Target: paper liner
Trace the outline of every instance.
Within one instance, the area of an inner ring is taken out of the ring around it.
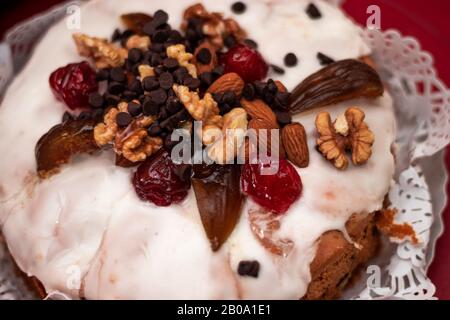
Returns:
[[[437,76],[431,55],[421,49],[418,41],[410,37],[404,37],[396,30],[380,31],[363,30],[362,35],[373,51],[373,57],[382,77],[394,99],[398,125],[396,182],[391,189],[389,195],[392,207],[398,211],[397,222],[406,222],[412,225],[420,241],[416,246],[407,240],[397,244],[384,243],[382,252],[372,260],[366,272],[358,283],[344,293],[344,298],[359,299],[432,299],[436,289],[426,275],[426,270],[432,258],[435,243],[442,230],[442,210],[446,202],[445,190],[446,174],[442,161],[442,150],[450,143],[450,91]],[[30,56],[33,46],[52,23],[63,17],[67,8],[75,2],[69,2],[53,8],[20,24],[6,34],[5,43],[0,44],[0,94],[4,91],[11,78],[19,71]],[[0,299],[27,299],[35,297],[24,284],[23,280],[17,273],[0,237]],[[341,0],[328,0],[335,5],[341,4]],[[428,157],[426,161],[421,161],[423,157]],[[393,243],[399,242],[392,238]]]

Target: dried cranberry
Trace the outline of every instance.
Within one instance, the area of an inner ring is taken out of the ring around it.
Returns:
[[[299,175],[294,167],[286,159],[281,159],[276,161],[254,164],[245,164],[241,176],[241,187],[243,192],[251,197],[257,203],[263,207],[275,213],[285,213],[293,203],[300,197],[302,190],[302,183]],[[271,169],[275,169],[278,164],[278,170],[273,174],[267,174]],[[270,169],[269,171],[262,171],[263,168]]]
[[[245,82],[251,82],[264,79],[267,75],[268,70],[268,66],[261,55],[258,51],[246,45],[242,44],[238,44],[232,48],[221,57],[221,61],[225,68],[225,73],[235,72],[240,75]]]
[[[84,62],[69,64],[64,67],[59,68],[50,75],[49,82],[53,92],[57,98],[63,100],[70,109],[74,109],[88,107],[88,99],[90,93],[97,91],[98,86],[96,80],[96,73],[85,60]]]
[[[177,165],[173,163],[168,152],[162,149],[150,157],[138,167],[133,178],[133,182],[136,192],[140,199],[152,202],[159,206],[168,206],[173,203],[177,203],[181,201],[185,198],[190,187],[190,180],[182,179],[178,176],[176,171]]]

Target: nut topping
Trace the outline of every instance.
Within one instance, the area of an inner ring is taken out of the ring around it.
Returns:
[[[206,91],[212,94],[217,93],[222,93],[227,91],[231,91],[238,97],[240,97],[242,93],[245,84],[241,77],[235,73],[226,73],[215,81]]]
[[[126,57],[127,57],[127,50],[123,48],[116,47],[114,44],[110,43],[105,39],[95,38],[84,34],[76,33],[73,36],[75,42],[79,53],[82,56],[94,58],[97,69],[98,68],[115,67],[123,65]]]
[[[356,60],[349,59],[333,63],[307,78],[294,89],[291,95],[289,108],[292,113],[298,113],[312,108],[321,107],[360,97],[373,98],[383,95],[384,88],[379,76],[376,71],[366,64]]]
[[[181,44],[177,44],[179,45],[173,45],[168,47],[166,51],[169,58],[173,58],[177,60],[180,66],[182,66],[186,68],[191,76],[195,78],[197,78],[197,70],[194,64],[190,62],[194,59],[192,54],[187,52],[185,46]]]
[[[345,170],[348,165],[348,160],[345,154],[346,150],[350,150],[352,155],[352,162],[356,165],[361,165],[367,162],[371,155],[371,150],[374,140],[374,136],[364,121],[365,114],[362,110],[356,107],[351,107],[346,110],[344,117],[345,121],[341,118],[332,124],[329,112],[322,112],[317,115],[316,122],[316,126],[319,136],[317,140],[317,145],[320,152],[340,170]],[[338,132],[347,132],[347,137]],[[345,126],[349,129],[344,130]]]
[[[288,159],[292,162],[297,166],[301,168],[307,167],[309,163],[309,153],[308,149],[306,133],[304,127],[299,123],[293,123],[289,124],[283,128],[281,133],[283,145],[287,154]]]

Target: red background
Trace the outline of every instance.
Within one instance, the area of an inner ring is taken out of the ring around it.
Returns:
[[[399,30],[405,35],[410,35],[419,39],[423,48],[432,53],[435,59],[435,64],[440,76],[450,88],[450,20],[448,16],[450,9],[450,1],[444,0],[347,0],[344,5],[345,10],[358,22],[365,25],[368,16],[366,12],[368,5],[378,5],[381,10],[381,19],[382,29],[394,28]],[[30,16],[46,9],[61,1],[55,0],[43,0],[39,1],[21,0],[4,2],[0,14],[0,32],[1,36],[5,31],[16,23]],[[447,253],[450,248],[450,232],[446,232],[438,242],[435,259],[429,271],[429,275],[437,287],[437,297],[450,300],[450,257]],[[450,206],[447,206],[444,215],[446,229],[450,231]],[[450,152],[447,152],[446,161],[448,170],[450,167]],[[447,186],[447,194],[450,195],[450,186]]]

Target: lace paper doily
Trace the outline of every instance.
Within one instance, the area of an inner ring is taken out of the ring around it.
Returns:
[[[445,193],[442,193],[445,183],[444,179],[437,180],[421,172],[430,172],[420,160],[424,157],[440,157],[439,152],[450,143],[450,92],[438,78],[434,69],[432,55],[421,50],[418,41],[410,37],[405,37],[395,30],[389,30],[384,32],[364,30],[362,35],[373,51],[373,57],[394,99],[398,125],[397,145],[398,149],[396,182],[389,194],[392,205],[399,213],[396,218],[399,223],[406,222],[411,224],[420,240],[417,246],[406,240],[392,247],[374,260],[368,270],[375,270],[374,277],[365,277],[345,296],[356,299],[432,299],[436,289],[426,275],[426,270],[429,263],[432,249],[440,231],[433,230],[437,225],[432,221],[441,221],[441,212],[431,204],[438,203],[442,205],[445,201]],[[43,33],[56,21],[64,16],[68,7],[78,2],[68,2],[22,23],[6,34],[6,42],[0,45],[0,95],[15,72],[18,72],[30,56],[33,47]],[[0,299],[28,299],[33,297],[17,274],[3,242],[0,237]],[[342,0],[327,0],[337,6]],[[443,170],[439,174],[446,176],[445,170],[441,167],[434,168]]]

